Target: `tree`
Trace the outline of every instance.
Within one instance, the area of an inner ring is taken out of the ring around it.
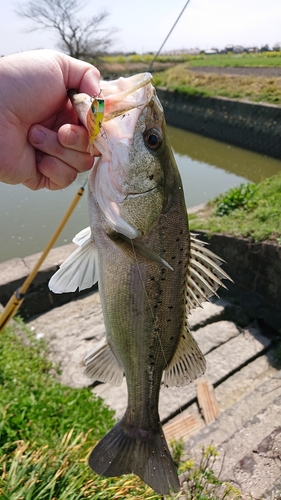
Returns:
[[[101,25],[109,16],[108,12],[104,11],[87,19],[81,19],[77,17],[77,13],[87,5],[79,0],[32,0],[24,4],[18,4],[16,8],[16,13],[23,17],[30,19],[34,23],[34,27],[27,31],[34,31],[42,28],[55,30],[59,38],[58,47],[69,55],[78,59],[87,59],[101,54],[106,52],[113,42],[112,34],[117,32],[116,28],[102,28]]]

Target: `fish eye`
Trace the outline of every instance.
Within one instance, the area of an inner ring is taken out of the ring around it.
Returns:
[[[158,151],[161,146],[162,142],[162,135],[159,131],[158,129],[149,129],[144,135],[144,141],[147,148],[153,151]]]

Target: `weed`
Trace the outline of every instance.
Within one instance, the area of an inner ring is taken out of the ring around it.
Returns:
[[[256,206],[256,202],[254,198],[255,193],[257,188],[255,184],[242,184],[238,187],[234,188],[229,191],[222,197],[217,205],[216,211],[216,215],[220,216],[227,215],[232,211],[237,209],[250,210]]]
[[[189,460],[186,462],[181,464],[180,469],[182,473],[181,476],[184,486],[185,495],[186,500],[213,500],[238,499],[242,498],[240,491],[228,483],[220,480],[220,472],[217,476],[214,472],[214,466],[218,456],[217,451],[212,444],[205,448],[203,447],[199,464],[196,466],[193,460]]]
[[[207,230],[213,233],[217,232],[231,234],[238,237],[246,237],[254,241],[272,240],[281,245],[281,228],[280,207],[281,185],[281,173],[280,173],[257,184],[242,185],[238,188],[232,189],[225,194],[209,203],[206,209],[194,215],[190,216],[190,229],[196,232],[197,229]]]

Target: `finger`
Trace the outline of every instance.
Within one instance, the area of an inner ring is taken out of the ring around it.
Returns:
[[[29,132],[29,142],[37,149],[51,157],[53,157],[72,167],[78,171],[76,172],[84,172],[90,169],[93,164],[93,157],[88,153],[81,151],[79,151],[62,146],[58,139],[58,134],[51,130],[40,125],[34,125]]]
[[[61,145],[67,148],[73,149],[77,151],[83,152],[87,152],[89,140],[87,131],[85,127],[81,125],[65,124],[59,128],[58,133],[58,139]]]
[[[57,190],[68,187],[75,180],[77,176],[77,170],[71,167],[67,164],[57,158],[53,156],[43,155],[40,161],[37,165],[38,170],[42,176],[41,181],[41,188],[43,183],[45,188],[52,190]]]

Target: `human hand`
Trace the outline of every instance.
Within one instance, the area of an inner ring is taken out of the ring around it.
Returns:
[[[80,125],[78,118],[67,95],[67,89],[74,88],[80,92],[85,92],[91,95],[99,94],[99,73],[97,69],[86,63],[74,59],[59,52],[46,50],[39,50],[3,57],[0,61],[0,180],[12,184],[22,183],[32,189],[39,189],[45,187],[49,189],[60,189],[67,186],[75,180],[78,172],[82,172],[91,168],[94,158],[87,152],[88,136],[86,129]]]

